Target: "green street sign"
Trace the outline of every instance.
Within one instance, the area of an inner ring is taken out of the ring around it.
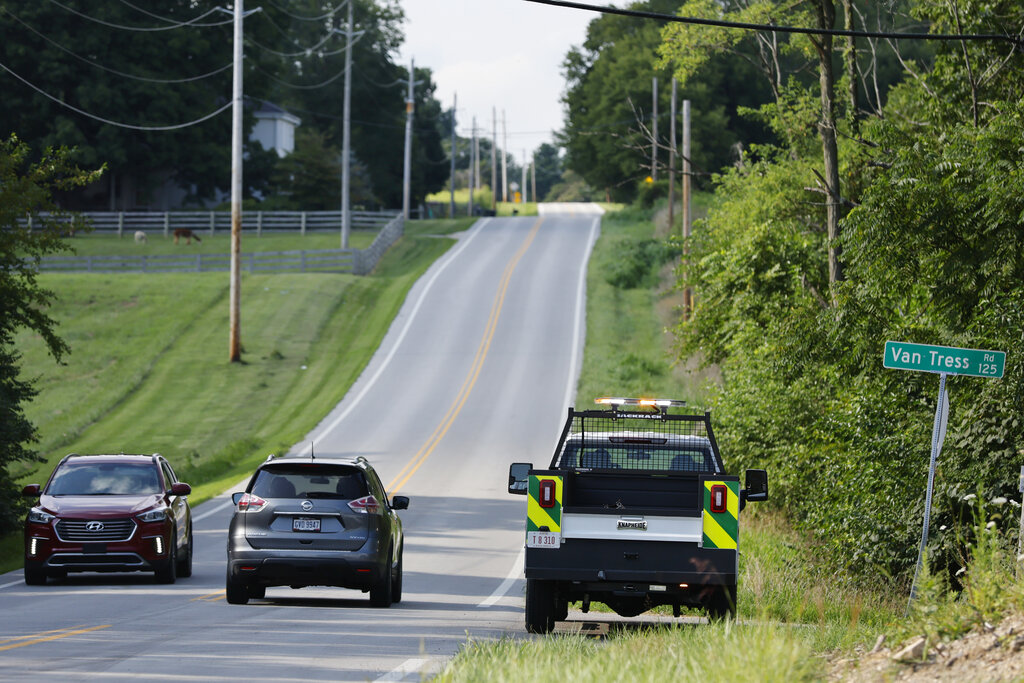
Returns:
[[[1003,378],[1006,352],[960,348],[890,341],[886,341],[883,367],[891,369],[910,370],[953,375],[964,375],[991,378]]]

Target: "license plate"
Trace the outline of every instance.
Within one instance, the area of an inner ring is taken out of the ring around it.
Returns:
[[[320,518],[295,518],[293,521],[293,531],[306,532],[320,532]]]
[[[560,533],[552,532],[530,531],[527,534],[527,547],[532,548],[558,548],[560,544]]]

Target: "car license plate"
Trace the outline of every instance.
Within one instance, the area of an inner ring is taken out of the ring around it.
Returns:
[[[558,548],[560,544],[560,533],[552,532],[530,531],[527,534],[527,547],[532,548]]]
[[[293,521],[293,531],[306,532],[320,532],[320,518],[295,518]]]

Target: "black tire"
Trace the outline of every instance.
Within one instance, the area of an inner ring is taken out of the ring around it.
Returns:
[[[156,568],[154,574],[156,582],[163,584],[171,584],[175,583],[177,576],[177,558],[176,535],[172,530],[171,541],[169,544],[168,559]]]
[[[710,621],[735,620],[736,616],[736,585],[729,586],[721,586],[708,601],[706,607]]]
[[[247,604],[251,595],[249,587],[246,583],[232,577],[229,568],[226,580],[226,599],[229,604],[242,605]]]
[[[40,585],[45,585],[47,581],[47,576],[46,572],[42,567],[26,564],[24,568],[24,580],[26,585],[31,585],[35,586]]]
[[[370,588],[370,606],[386,608],[392,604],[392,556],[390,551],[389,551],[385,570],[382,579]]]
[[[394,577],[393,576],[391,591],[391,600],[393,604],[401,602],[402,596],[403,566],[402,551],[400,551]]]
[[[179,558],[176,570],[178,577],[187,578],[192,576],[193,552],[193,536],[191,524],[189,524],[188,537],[184,557]]]
[[[250,584],[247,588],[249,599],[261,599],[265,598],[266,592],[266,586],[260,585]]]
[[[530,633],[544,634],[549,633],[554,629],[557,611],[556,600],[557,596],[554,582],[537,579],[527,579],[525,613],[526,630]]]

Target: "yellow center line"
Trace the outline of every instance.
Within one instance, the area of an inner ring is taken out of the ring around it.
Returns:
[[[519,249],[506,266],[492,307],[485,331],[470,369],[446,415],[416,453],[391,482],[387,488],[392,495],[401,489],[431,454],[443,438],[464,406],[480,373],[494,335],[513,272],[539,231],[543,218],[539,218]]]
[[[222,590],[217,592],[204,595],[193,598],[190,601],[208,600],[215,601],[226,595],[226,590]]]
[[[0,645],[22,640],[35,638],[55,633],[60,633],[72,629],[76,629],[85,627],[85,624],[60,629],[56,629],[28,635],[11,637],[5,640],[0,640]]]
[[[97,626],[82,628],[76,628],[73,630],[60,630],[61,632],[49,631],[24,637],[33,639],[0,646],[0,651],[3,651],[25,646],[59,639],[102,629],[108,628],[112,625],[101,625]],[[53,635],[43,635],[47,633],[56,633]],[[8,643],[11,641],[3,641]]]

